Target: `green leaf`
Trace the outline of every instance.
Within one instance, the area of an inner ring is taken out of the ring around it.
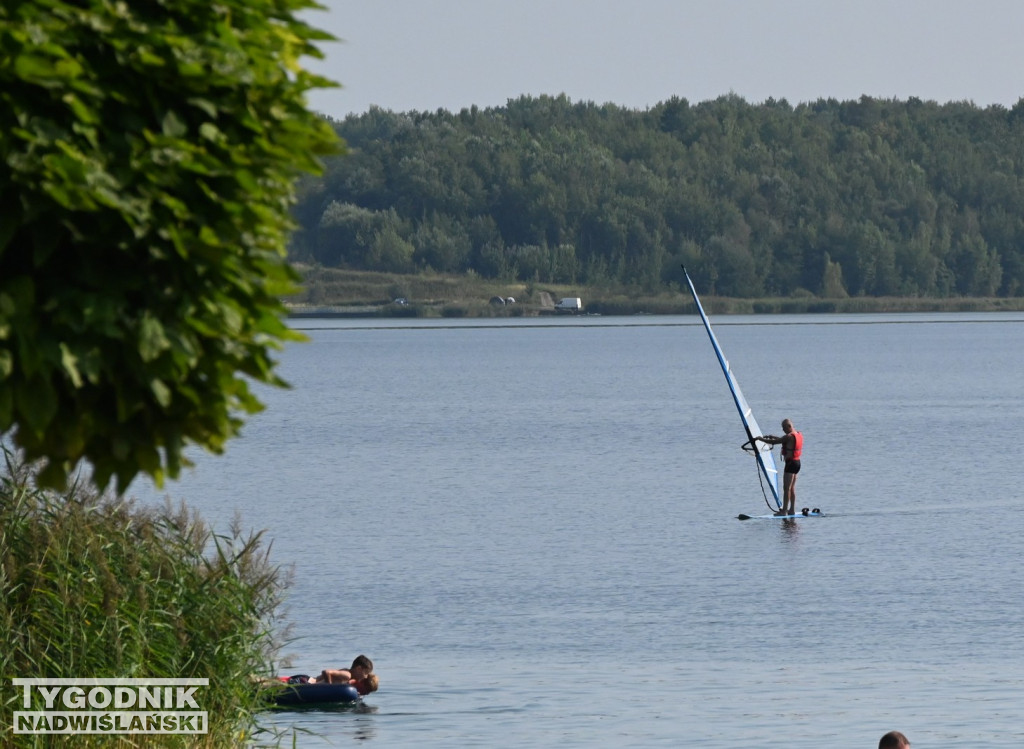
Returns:
[[[57,401],[56,394],[52,385],[48,379],[37,377],[27,381],[15,381],[15,389],[16,412],[25,425],[29,428],[35,437],[42,437],[57,413]]]
[[[59,346],[61,354],[61,363],[65,372],[71,380],[74,387],[78,388],[82,387],[82,379],[77,365],[78,359],[71,351],[64,342],[60,342]]]
[[[219,145],[226,142],[226,138],[222,132],[217,127],[213,122],[204,122],[199,129],[199,133],[202,138],[209,140]]]
[[[162,407],[167,408],[171,403],[173,398],[171,390],[165,383],[158,379],[153,379],[150,384],[150,388],[157,401]]]
[[[31,81],[35,84],[54,88],[60,86],[61,82],[55,79],[56,72],[52,59],[33,54],[21,54],[14,59],[14,71],[17,76],[25,80]]]
[[[81,355],[77,362],[78,367],[80,372],[90,384],[96,385],[101,382],[102,368],[102,355],[98,349],[94,348]]]
[[[206,98],[198,97],[188,99],[190,104],[198,108],[211,118],[216,118],[218,115],[218,108],[214,102]]]
[[[161,130],[164,135],[169,137],[176,138],[183,137],[187,132],[187,126],[174,110],[170,109],[164,115],[161,125]]]
[[[164,351],[170,348],[170,342],[165,333],[163,325],[154,317],[148,313],[141,319],[139,330],[139,354],[144,362],[150,362],[154,360]]]

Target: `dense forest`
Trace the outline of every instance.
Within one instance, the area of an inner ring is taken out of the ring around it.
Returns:
[[[429,269],[494,278],[568,284],[622,283],[646,290],[681,284],[681,262],[709,294],[747,298],[762,296],[1024,296],[1024,97],[1012,108],[863,97],[856,101],[821,100],[792,107],[784,99],[752,104],[733,94],[695,105],[677,97],[642,111],[557,97],[522,97],[497,108],[398,113],[378,108],[331,123],[349,151],[326,162],[324,175],[302,183],[290,253],[293,260],[340,268],[413,272]]]

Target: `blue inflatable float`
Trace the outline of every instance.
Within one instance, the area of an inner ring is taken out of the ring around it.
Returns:
[[[304,677],[291,677],[286,680],[282,679],[282,687],[280,691],[275,690],[270,699],[275,705],[284,706],[319,705],[353,703],[360,699],[358,692],[355,687],[349,684],[309,683]]]

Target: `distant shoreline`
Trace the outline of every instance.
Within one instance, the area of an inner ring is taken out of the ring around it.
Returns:
[[[284,300],[290,317],[365,318],[463,318],[528,317],[555,314],[552,301],[564,297],[581,297],[584,314],[617,315],[685,315],[697,313],[688,293],[668,287],[653,293],[631,288],[574,286],[484,279],[474,275],[425,274],[412,275],[309,267],[299,269],[303,274],[302,291]],[[745,314],[809,314],[1015,312],[1024,311],[1024,297],[867,297],[823,298],[811,296],[744,299],[701,295],[704,308],[712,315]],[[497,303],[512,297],[515,303]]]
[[[796,301],[789,299],[712,299],[704,302],[705,309],[712,315],[759,315],[949,313],[982,312],[1024,312],[1024,299],[972,299],[858,298],[843,300],[816,300]],[[439,304],[410,304],[400,309],[391,304],[369,305],[287,305],[288,317],[295,318],[485,318],[554,316],[553,310],[525,305],[515,309],[495,309],[472,303],[451,302]],[[583,315],[625,316],[644,315],[663,316],[696,314],[695,308],[685,303],[605,302],[596,299],[585,306]]]

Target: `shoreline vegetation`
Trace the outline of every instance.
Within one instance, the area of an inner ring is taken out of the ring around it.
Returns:
[[[0,689],[5,710],[0,720],[0,746],[50,746],[50,735],[15,735],[13,711],[21,708],[23,693],[9,681],[14,677],[87,678],[207,678],[210,685],[199,688],[196,697],[208,717],[207,734],[127,736],[100,733],[75,735],[75,746],[173,746],[203,749],[228,746],[273,745],[280,737],[257,718],[267,707],[266,690],[253,683],[250,674],[271,674],[287,633],[278,614],[291,573],[269,560],[269,544],[260,533],[243,533],[237,520],[226,534],[216,533],[183,503],[147,508],[109,493],[101,493],[84,480],[63,491],[37,488],[38,468],[3,448],[0,459],[0,668],[5,680]],[[34,691],[32,711],[50,710]]]
[[[303,278],[301,292],[284,300],[290,317],[474,318],[497,317],[525,317],[555,314],[554,305],[562,297],[582,297],[585,314],[616,315],[687,315],[697,313],[687,290],[670,286],[656,294],[625,286],[566,285],[486,279],[471,273],[462,275],[437,273],[407,274],[297,266]],[[1024,297],[868,297],[823,298],[807,293],[790,297],[736,298],[701,294],[708,314],[822,314],[956,312],[1024,312]],[[512,297],[515,301],[510,304],[497,302]]]

